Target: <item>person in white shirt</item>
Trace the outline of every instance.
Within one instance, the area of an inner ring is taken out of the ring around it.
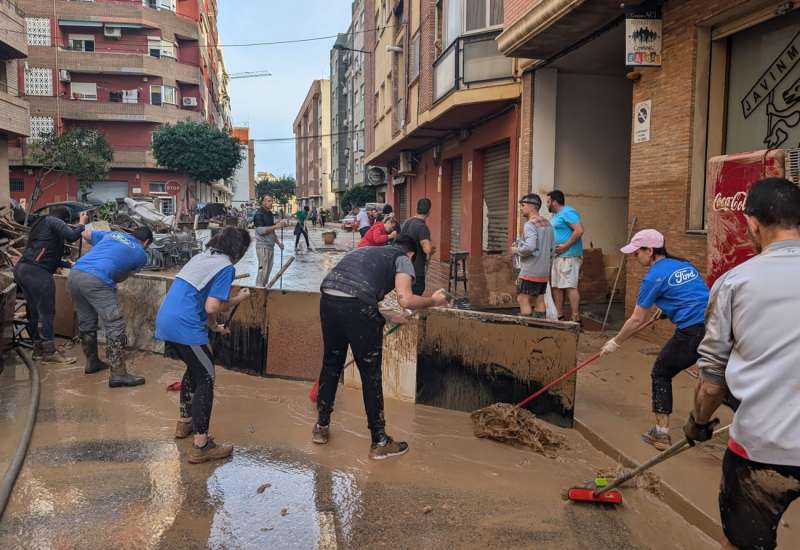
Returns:
[[[356,220],[358,225],[358,230],[362,238],[365,236],[371,225],[368,211],[365,207],[364,209],[357,209],[358,211],[356,216]]]
[[[750,236],[759,254],[729,271],[716,281],[711,291],[706,320],[706,334],[698,350],[700,373],[694,408],[683,430],[690,443],[709,440],[719,421],[711,418],[725,397],[726,388],[741,402],[734,416],[722,469],[722,479],[719,498],[721,520],[725,536],[721,548],[772,549],[776,547],[776,534],[782,515],[793,501],[800,497],[800,333],[797,317],[800,305],[800,189],[785,178],[770,178],[753,183],[746,200],[744,212]]]

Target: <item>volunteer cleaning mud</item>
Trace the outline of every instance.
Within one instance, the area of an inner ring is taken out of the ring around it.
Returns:
[[[677,374],[693,365],[699,357],[697,350],[705,334],[704,317],[709,295],[708,287],[696,267],[686,260],[672,256],[667,252],[664,235],[653,229],[646,229],[636,233],[630,243],[620,250],[625,254],[632,254],[639,264],[650,268],[641,283],[634,311],[617,335],[604,344],[601,354],[606,355],[614,352],[647,320],[654,305],[677,327],[675,333],[660,351],[652,370],[652,404],[656,425],[641,436],[642,440],[661,451],[672,445],[669,433],[669,416],[673,411],[672,380]]]

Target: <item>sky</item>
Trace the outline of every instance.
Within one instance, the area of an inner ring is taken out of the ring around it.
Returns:
[[[230,80],[230,90],[233,125],[250,127],[250,136],[257,139],[289,137],[293,135],[292,125],[313,79],[330,78],[330,50],[336,38],[294,44],[236,47],[232,44],[292,40],[332,35],[346,31],[351,19],[351,0],[219,0],[219,33],[228,74],[262,70],[268,70],[273,76]],[[295,150],[293,142],[283,143],[255,143],[256,171],[269,171],[276,175],[295,175]]]

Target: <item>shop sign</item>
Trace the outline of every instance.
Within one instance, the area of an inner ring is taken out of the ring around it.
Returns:
[[[366,166],[366,179],[367,185],[372,186],[378,186],[386,184],[387,175],[387,171],[385,167],[373,166]]]
[[[662,63],[662,32],[663,22],[660,8],[646,1],[643,5],[625,8],[626,60],[626,66],[653,66],[660,67]]]
[[[635,105],[634,122],[633,141],[635,144],[639,143],[648,142],[650,139],[650,126],[652,103],[650,99],[646,101],[640,102]]]

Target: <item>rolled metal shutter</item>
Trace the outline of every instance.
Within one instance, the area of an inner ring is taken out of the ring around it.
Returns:
[[[395,187],[395,191],[398,195],[398,208],[397,217],[400,222],[404,221],[408,216],[408,199],[407,184],[403,183]]]
[[[462,158],[459,158],[452,161],[452,165],[450,207],[451,211],[450,230],[450,252],[460,251],[461,206],[462,174]]]
[[[507,248],[509,220],[508,221],[509,199],[508,194],[509,180],[510,144],[507,142],[484,150],[483,212],[484,225],[483,230],[483,251],[488,252],[504,252]]]

